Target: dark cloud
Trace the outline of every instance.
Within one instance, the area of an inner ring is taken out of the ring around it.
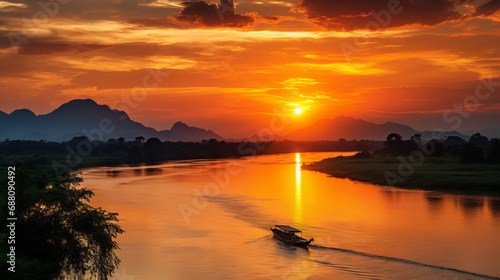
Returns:
[[[264,19],[270,21],[275,22],[280,20],[280,17],[278,16],[265,16]]]
[[[357,1],[345,0],[301,0],[294,9],[296,10],[305,13],[306,17],[318,25],[337,30],[345,30],[387,28],[397,27],[414,24],[429,26],[433,26],[451,20],[459,19],[462,15],[454,10],[456,6],[460,2],[449,0],[362,0]],[[400,11],[400,13],[390,13],[390,18],[386,18],[387,12],[380,11],[392,11]],[[377,23],[377,14],[379,20]]]
[[[486,3],[482,5],[475,9],[474,16],[489,16],[495,13],[500,10],[500,0],[493,0],[491,1]]]
[[[221,0],[219,5],[213,3],[209,4],[203,1],[191,1],[183,3],[184,7],[181,11],[175,18],[179,21],[197,25],[207,26],[208,27],[243,27],[253,25],[255,21],[253,17],[245,15],[236,14],[235,12],[234,5],[232,0]]]

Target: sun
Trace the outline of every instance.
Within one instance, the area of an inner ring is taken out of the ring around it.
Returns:
[[[294,111],[295,114],[298,115],[299,115],[303,113],[303,109],[301,108],[295,108]]]

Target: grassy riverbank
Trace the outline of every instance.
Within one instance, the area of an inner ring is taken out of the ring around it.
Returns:
[[[357,181],[366,182],[379,185],[390,185],[390,180],[396,181],[394,186],[404,188],[442,191],[456,193],[500,195],[500,165],[486,164],[466,164],[460,163],[458,159],[446,157],[436,157],[426,158],[422,164],[418,165],[412,165],[408,162],[404,163],[397,157],[376,155],[369,158],[343,157],[326,159],[319,162],[303,166],[303,169],[321,172],[340,178],[348,178]]]

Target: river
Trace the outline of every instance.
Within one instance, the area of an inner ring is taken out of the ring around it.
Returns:
[[[413,190],[395,189],[330,177],[324,174],[301,169],[301,164],[352,153],[320,153],[282,154],[233,159],[176,161],[153,166],[92,168],[83,170],[84,186],[95,192],[91,205],[119,213],[120,224],[126,232],[117,238],[121,250],[117,253],[122,262],[112,279],[370,279],[489,279],[500,276],[500,199],[484,196],[465,196]],[[303,230],[303,237],[316,239],[308,249],[289,246],[273,238],[269,227],[276,224],[287,224]]]

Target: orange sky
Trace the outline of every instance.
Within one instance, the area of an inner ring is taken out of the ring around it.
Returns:
[[[237,1],[235,11],[230,10],[231,1],[225,0],[218,6],[210,2],[165,0],[60,0],[56,2],[0,0],[0,111],[8,113],[20,108],[29,108],[37,114],[45,114],[73,98],[89,98],[127,111],[131,118],[158,129],[166,129],[179,120],[195,126],[209,128],[226,137],[245,137],[269,126],[274,111],[283,112],[290,122],[283,134],[321,119],[344,115],[376,122],[391,121],[405,123],[417,129],[451,128],[453,123],[443,121],[443,113],[473,95],[480,79],[491,77],[500,83],[500,0],[422,0],[418,1],[376,0],[349,1],[345,0]],[[497,85],[495,92],[480,102],[478,109],[466,118],[458,130],[480,129],[499,126],[500,89]],[[143,98],[134,99],[133,88],[146,86],[143,81],[149,73],[147,69],[168,73],[159,84],[150,79]],[[292,113],[298,106],[305,112],[297,116]]]

